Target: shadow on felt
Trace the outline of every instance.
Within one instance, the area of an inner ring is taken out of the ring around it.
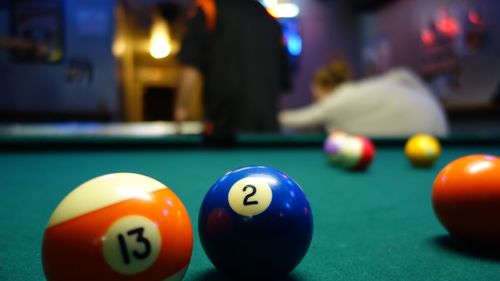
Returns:
[[[464,256],[500,262],[500,246],[495,247],[478,244],[475,244],[455,238],[449,235],[440,235],[440,236],[433,237],[431,241],[440,248],[445,250],[459,254]]]
[[[212,269],[207,270],[200,275],[198,280],[203,281],[239,281],[239,279],[233,279],[225,275],[221,272],[214,268]],[[303,281],[302,279],[298,278],[298,276],[292,272],[292,273],[285,277],[281,279],[258,279],[261,281]]]

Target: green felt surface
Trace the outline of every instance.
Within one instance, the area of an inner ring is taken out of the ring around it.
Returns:
[[[435,217],[430,203],[430,194],[434,177],[446,163],[460,156],[475,153],[500,154],[500,148],[492,146],[462,147],[446,147],[437,165],[430,169],[414,169],[407,162],[400,146],[379,148],[376,160],[366,173],[353,173],[329,167],[319,147],[303,148],[243,148],[228,150],[202,149],[108,150],[63,150],[56,151],[2,152],[0,158],[0,280],[44,280],[40,254],[43,234],[46,222],[59,201],[76,186],[93,177],[111,172],[133,172],[145,174],[163,182],[175,191],[187,207],[193,223],[195,235],[193,256],[185,280],[226,280],[211,265],[201,247],[196,230],[198,210],[204,195],[213,182],[227,171],[245,165],[269,165],[284,171],[302,186],[309,198],[314,216],[314,236],[309,253],[287,280],[500,280],[500,257],[496,253],[467,247],[450,239]]]

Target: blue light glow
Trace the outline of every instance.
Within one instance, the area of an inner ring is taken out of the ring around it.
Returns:
[[[301,54],[302,50],[302,39],[297,33],[289,32],[285,34],[287,45],[288,50],[292,56],[298,56]]]

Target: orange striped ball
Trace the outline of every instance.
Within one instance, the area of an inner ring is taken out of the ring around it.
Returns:
[[[174,192],[158,181],[142,175],[129,173],[117,173],[98,177],[82,184],[65,197],[52,214],[44,235],[42,250],[43,268],[48,281],[117,280],[181,280],[186,272],[191,256],[193,243],[192,226],[186,209]]]

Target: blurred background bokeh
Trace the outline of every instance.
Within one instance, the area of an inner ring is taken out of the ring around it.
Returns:
[[[5,124],[61,122],[114,122],[172,121],[174,100],[179,77],[179,63],[176,57],[180,47],[192,1],[183,0],[0,0],[0,112],[0,122]],[[500,37],[500,1],[491,0],[269,0],[260,2],[280,21],[286,42],[292,76],[292,88],[280,99],[282,109],[300,107],[311,103],[310,81],[317,68],[335,58],[350,64],[355,79],[362,79],[401,66],[409,67],[421,75],[446,110],[451,127],[451,132],[457,134],[500,134]],[[201,89],[191,96],[189,120],[198,121],[202,119],[203,111]]]

